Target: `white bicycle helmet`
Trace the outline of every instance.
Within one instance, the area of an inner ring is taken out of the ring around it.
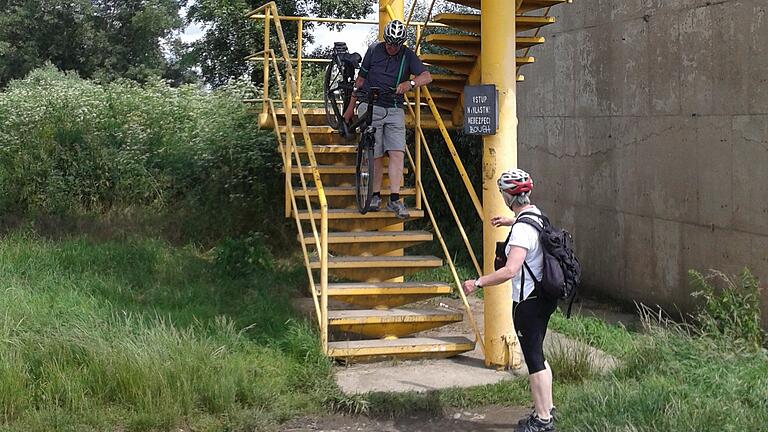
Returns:
[[[508,206],[510,205],[514,196],[523,195],[528,195],[533,188],[533,181],[530,175],[522,169],[517,168],[513,168],[503,172],[499,178],[497,184]]]
[[[384,33],[384,40],[387,44],[399,46],[403,44],[406,40],[407,35],[406,30],[404,23],[398,20],[392,20],[385,26]]]

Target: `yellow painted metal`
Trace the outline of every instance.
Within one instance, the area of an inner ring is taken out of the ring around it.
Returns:
[[[392,256],[372,256],[368,257],[352,256],[331,257],[328,263],[328,267],[332,269],[374,269],[382,267],[397,268],[424,267],[438,267],[442,265],[442,259],[432,256],[422,256],[413,255],[400,257]],[[316,269],[320,267],[321,263],[315,261],[311,263],[311,267]]]
[[[301,101],[302,87],[302,68],[303,46],[303,19],[299,19],[298,23],[297,46],[297,73],[298,87],[297,98]]]
[[[505,0],[482,0],[482,48],[481,52],[482,80],[483,84],[494,84],[498,92],[498,129],[495,135],[484,136],[483,150],[483,204],[485,212],[483,223],[483,248],[484,274],[492,273],[496,242],[505,240],[507,232],[493,227],[490,223],[491,217],[498,215],[508,215],[509,211],[498,191],[496,181],[503,170],[517,165],[517,138],[516,77],[509,72],[515,69],[514,59],[515,45],[515,23],[507,18],[514,15],[515,3]],[[512,318],[511,286],[508,282],[497,286],[488,287],[484,290],[486,365],[501,367],[519,367],[520,361],[517,349],[510,349],[510,343],[515,340]],[[503,28],[508,31],[498,31]]]
[[[281,21],[297,21],[301,19],[306,22],[331,23],[342,24],[373,25],[378,25],[380,21],[368,20],[342,19],[332,18],[309,17],[292,16],[280,16]],[[430,27],[446,27],[445,25],[432,22],[411,21],[410,26],[415,26],[420,25]],[[264,14],[256,13],[252,11],[245,15],[247,18],[255,20],[264,18]]]
[[[446,48],[477,56],[480,54],[481,41],[479,36],[473,35],[439,34],[431,34],[424,39],[429,43]],[[545,38],[541,37],[519,36],[516,39],[516,49],[518,50],[545,43]]]
[[[427,102],[432,112],[433,116],[436,121],[450,153],[458,170],[463,182],[479,216],[482,220],[483,214],[483,208],[466,171],[459,157],[452,140],[445,126],[428,88],[424,87],[424,91]]]
[[[456,355],[474,349],[474,343],[463,337],[433,338],[421,338],[406,338],[391,340],[373,340],[333,342],[329,343],[329,355],[335,358],[349,362],[361,362],[379,360],[391,358],[403,359],[416,358],[444,358]]]
[[[286,90],[280,94],[287,112],[286,119],[286,131],[292,131],[292,124],[293,102],[296,101],[296,111],[302,131],[303,139],[310,165],[315,186],[318,190],[318,196],[320,203],[320,216],[321,228],[318,236],[315,224],[315,219],[309,197],[305,194],[308,216],[310,220],[315,237],[318,242],[317,248],[320,261],[320,310],[318,314],[321,328],[321,337],[324,352],[328,353],[327,301],[328,269],[328,256],[327,241],[329,224],[328,223],[328,206],[319,172],[312,148],[312,144],[300,99],[297,99],[298,87],[291,62],[287,62],[285,70],[286,76],[285,84]],[[287,60],[289,56],[277,8],[274,2],[270,2],[250,14],[264,11],[265,19],[273,22],[283,58]],[[299,153],[295,149],[295,140],[292,133],[286,133],[287,143],[290,148],[294,149],[298,165],[301,166]],[[298,224],[300,225],[300,213],[294,201],[293,210]],[[306,190],[303,172],[299,171],[302,182],[302,187]],[[293,187],[288,187],[286,191],[293,195]],[[275,63],[276,74],[279,80],[279,71]],[[316,296],[315,288],[313,283],[313,297]],[[277,126],[276,116],[274,121]]]
[[[421,157],[422,135],[418,133],[416,134],[414,143],[416,158],[414,168],[416,179],[416,186],[417,190],[415,207],[421,209],[422,207],[422,198],[420,193],[418,192],[421,184]],[[415,95],[416,109],[414,114],[416,131],[420,131],[422,127],[421,122],[421,90],[418,86],[415,90]],[[422,26],[417,26],[417,44],[415,48],[417,56],[422,52],[418,43],[421,39],[422,35]],[[411,14],[416,4],[414,0]],[[409,105],[410,111],[413,112],[413,108]],[[409,15],[409,22],[411,17]]]
[[[456,285],[457,291],[462,299],[463,304],[468,317],[478,341],[481,345],[484,356],[485,354],[485,347],[483,339],[475,320],[471,308],[461,287],[461,281],[455,267],[452,256],[449,252],[433,213],[427,197],[422,185],[420,189],[425,207],[442,249],[447,261]],[[414,165],[414,159],[406,146],[406,151],[410,164]],[[419,131],[422,136],[423,139],[423,132]]]
[[[517,9],[517,13],[526,13],[534,10],[547,9],[547,13],[542,14],[546,16],[549,9],[554,6],[565,3],[570,3],[572,0],[523,0],[520,5]]]
[[[570,0],[516,0],[517,8],[517,12],[522,13],[545,8],[568,2]],[[477,9],[481,9],[481,0],[451,0],[452,2]]]
[[[538,37],[539,32],[541,31],[541,27],[538,27],[535,32],[534,37]],[[551,6],[547,7],[544,13],[544,16],[547,16],[551,8]],[[525,55],[527,56],[529,52],[531,47],[529,46],[528,46],[525,51]],[[520,64],[519,64],[518,64],[516,69],[519,74]],[[518,5],[518,9],[520,8]],[[518,48],[519,50],[519,45]]]
[[[468,55],[456,55],[434,54],[422,54],[420,57],[423,62],[430,65],[443,68],[459,74],[468,74],[472,69],[476,61],[476,57]]]
[[[433,238],[431,233],[424,231],[373,231],[371,232],[362,231],[358,232],[345,232],[331,233],[329,236],[329,249],[334,255],[347,256],[370,256],[385,255],[395,250],[401,250],[422,243],[431,241]]]
[[[318,325],[322,327],[322,317],[320,304],[315,287],[313,275],[309,263],[309,256],[303,236],[303,232],[301,222],[298,217],[298,208],[294,192],[290,187],[290,178],[286,187],[286,195],[292,204],[293,208],[296,212],[293,213],[297,228],[301,236],[300,242],[302,247],[303,256],[310,283],[310,290],[312,294],[316,315],[318,319]],[[278,144],[284,164],[290,163],[290,153],[287,148],[287,143],[284,145],[282,138],[278,132],[277,136]],[[268,100],[269,112],[275,117],[275,121],[277,121],[273,103]]]
[[[430,283],[408,282],[397,283],[387,282],[380,282],[376,283],[341,283],[329,285],[329,296],[336,300],[367,308],[393,308],[437,296],[450,295],[452,290],[449,285],[442,283]]]
[[[263,54],[264,52],[263,61],[263,93],[266,98],[269,94],[269,59],[268,54],[270,50],[270,23],[269,10],[265,11],[264,26],[264,47]],[[266,112],[267,107],[265,102],[262,107],[262,112]]]
[[[324,109],[320,108],[308,108],[304,107],[304,115],[309,126],[327,126]],[[259,116],[259,126],[263,128],[275,128],[270,115],[263,114]],[[423,128],[428,129],[438,129],[438,123],[431,118],[422,118],[421,123]],[[415,128],[415,118],[407,114],[406,119],[406,128]],[[460,93],[464,83],[459,76],[459,80],[453,80],[456,84],[456,93]],[[279,119],[285,115],[283,108],[275,108]],[[443,119],[443,123],[449,128],[453,128],[454,126],[450,119]],[[302,106],[306,102],[302,100]]]
[[[404,0],[379,0],[379,10],[378,23],[379,27],[378,36],[378,40],[383,40],[383,32],[384,28],[389,21],[396,19],[404,21]]]
[[[435,21],[442,24],[472,33],[481,34],[481,22],[480,15],[471,14],[443,13],[435,16]],[[522,32],[531,30],[548,25],[552,24],[557,20],[553,17],[521,16],[516,16],[515,22],[516,24],[516,32]],[[501,28],[508,28],[508,25]],[[509,6],[514,6],[512,2]],[[507,15],[503,18],[507,19]]]
[[[335,331],[358,334],[368,337],[379,338],[394,337],[399,338],[441,326],[461,321],[463,317],[460,312],[419,310],[386,309],[382,310],[373,309],[369,310],[341,311],[330,311],[329,316],[329,326]],[[345,312],[355,312],[357,316],[336,316]]]
[[[432,75],[433,78],[432,85],[458,94],[462,93],[466,82],[467,76],[465,75],[437,74]]]

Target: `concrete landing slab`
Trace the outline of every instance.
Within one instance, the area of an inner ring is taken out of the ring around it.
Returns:
[[[336,382],[345,394],[362,394],[370,392],[421,392],[458,387],[464,388],[497,383],[506,380],[523,378],[527,380],[528,372],[524,362],[521,368],[513,370],[498,370],[486,367],[480,345],[476,344],[475,350],[451,358],[438,360],[402,361],[340,365],[335,367]],[[544,343],[545,356],[555,352],[579,352],[588,351],[594,370],[598,372],[606,372],[616,367],[619,363],[615,358],[599,350],[549,330]],[[429,337],[452,336],[464,336],[474,341],[474,335],[467,321],[458,322],[422,333]],[[443,297],[429,300],[419,304],[462,310],[458,300]],[[483,314],[482,300],[471,296],[469,302],[476,320],[482,333]]]
[[[361,394],[371,392],[420,392],[457,387],[469,387],[496,383],[514,378],[518,371],[497,371],[486,367],[481,359],[464,355],[460,355],[449,359],[367,364],[358,364],[337,367],[335,371],[336,382],[345,394]]]

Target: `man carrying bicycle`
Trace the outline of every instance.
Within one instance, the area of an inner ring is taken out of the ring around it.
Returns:
[[[364,94],[372,87],[393,90],[389,92],[382,92],[374,105],[372,126],[376,127],[374,157],[373,197],[368,211],[379,211],[381,204],[381,189],[383,178],[383,158],[386,153],[389,157],[390,198],[386,207],[395,213],[398,218],[405,219],[409,214],[399,195],[405,156],[405,139],[404,94],[417,86],[426,85],[432,81],[432,77],[416,54],[403,44],[406,40],[406,27],[400,20],[393,20],[384,28],[384,43],[379,42],[370,46],[365,55],[348,108],[344,114],[345,122],[351,121],[359,93]],[[360,103],[359,112],[364,112],[367,108],[367,103]]]

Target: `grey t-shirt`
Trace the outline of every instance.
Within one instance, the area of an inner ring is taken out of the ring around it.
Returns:
[[[359,91],[358,100],[362,102],[366,101],[368,90],[372,87],[379,87],[382,91],[381,95],[375,105],[383,107],[403,107],[404,99],[402,95],[394,95],[394,91],[399,84],[409,80],[411,75],[418,75],[423,73],[426,69],[422,62],[411,49],[403,45],[393,57],[389,55],[383,42],[378,42],[369,47],[364,57],[359,74],[367,80]]]

